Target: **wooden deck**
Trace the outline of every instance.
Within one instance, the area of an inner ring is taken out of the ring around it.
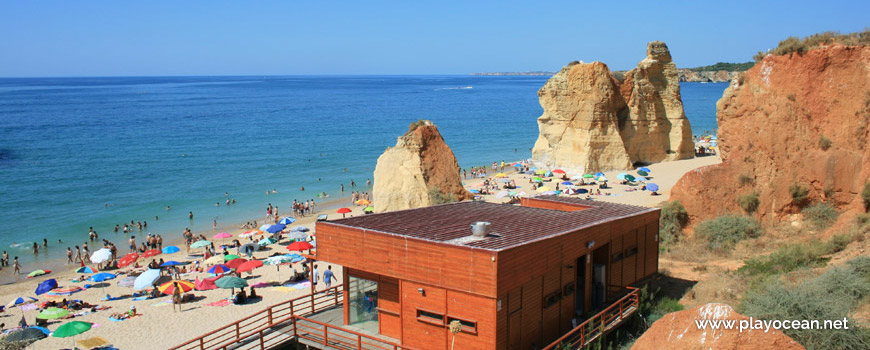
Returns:
[[[638,310],[639,304],[639,288],[628,287],[629,293],[599,313],[590,318],[543,349],[544,350],[582,349],[588,346],[598,339],[606,334],[613,329],[619,326]]]

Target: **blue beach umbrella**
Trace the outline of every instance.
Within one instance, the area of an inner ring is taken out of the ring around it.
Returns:
[[[76,273],[88,273],[88,274],[97,272],[97,271],[88,266],[83,266],[85,267],[81,267],[75,270]]]
[[[617,179],[620,180],[624,180],[627,178],[625,177],[629,175],[630,174],[624,173],[620,173],[617,175]]]
[[[280,224],[287,225],[292,223],[296,221],[296,218],[286,217],[279,221]]]
[[[160,276],[160,269],[149,269],[144,272],[138,276],[134,282],[133,288],[137,290],[141,290],[150,287],[156,279],[157,280]]]
[[[563,185],[571,186],[575,185],[573,183],[569,181],[566,181],[561,183]]]
[[[606,175],[602,172],[597,172],[593,175],[596,177],[601,177]]]
[[[178,265],[182,265],[184,264],[176,261],[167,261],[160,265],[162,267],[176,266]]]
[[[162,253],[165,254],[171,254],[179,252],[181,250],[176,246],[167,246],[162,249]]]
[[[49,279],[40,283],[37,287],[35,291],[35,295],[40,295],[45,293],[55,288],[57,288],[58,285],[55,279]]]
[[[105,272],[101,272],[90,277],[88,280],[95,282],[101,282],[112,279],[118,277],[114,274],[109,273]]]
[[[647,191],[648,190],[654,192],[659,190],[659,186],[658,185],[654,183],[651,183],[646,186]]]
[[[580,188],[582,189],[577,189],[576,192],[580,194],[584,194],[590,192],[586,189],[584,189]]]
[[[219,265],[212,266],[208,271],[209,273],[216,274],[220,274],[225,273],[232,270],[233,269],[223,264],[217,264]]]
[[[636,170],[641,171],[643,171],[648,173],[652,171],[647,167],[641,167]]]
[[[275,224],[277,225],[273,225],[266,229],[267,232],[272,233],[276,233],[281,231],[285,229],[286,227],[286,225],[282,224]]]
[[[271,225],[267,224],[263,225],[259,228],[259,230],[264,231],[268,230],[269,227],[271,227]]]
[[[479,194],[480,192],[480,191],[475,189],[472,189],[468,191],[472,193]]]
[[[5,306],[8,308],[24,304],[39,301],[35,298],[29,297],[17,297]]]
[[[642,176],[638,176],[640,177],[635,178],[635,181],[642,182],[648,181],[648,179]]]

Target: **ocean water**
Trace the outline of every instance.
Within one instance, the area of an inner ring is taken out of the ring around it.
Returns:
[[[65,248],[86,242],[89,227],[123,248],[127,237],[112,230],[116,224],[147,220],[149,230],[133,233],[139,238],[150,232],[175,240],[186,226],[210,236],[214,219],[222,231],[256,218],[262,222],[268,202],[287,213],[293,200],[317,199],[315,193],[325,192],[338,199],[340,184],[345,184],[345,196],[352,190],[363,190],[379,156],[415,119],[433,119],[463,167],[528,158],[537,135],[536,119],[542,112],[536,93],[547,77],[402,76],[314,76],[252,77],[173,77],[0,79],[0,249],[20,258],[26,272],[55,259],[65,259]],[[715,103],[727,84],[683,83],[681,94],[694,131],[715,130]],[[48,239],[50,245],[36,256],[31,251],[32,242]],[[225,191],[238,203],[226,207]],[[188,220],[188,211],[194,212],[194,220]]]

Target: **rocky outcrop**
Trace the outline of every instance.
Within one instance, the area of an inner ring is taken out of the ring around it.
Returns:
[[[398,139],[395,147],[388,148],[378,159],[374,174],[373,201],[376,212],[381,212],[421,207],[451,201],[470,200],[473,196],[463,188],[457,161],[452,151],[446,144],[436,126],[430,121],[419,121],[411,125],[408,132]]]
[[[735,71],[720,70],[714,71],[697,71],[690,69],[678,69],[679,82],[729,82],[741,72]]]
[[[763,329],[745,329],[741,332],[737,329],[728,330],[707,328],[699,329],[696,324],[695,320],[733,320],[739,324],[742,320],[746,325],[750,324],[750,318],[735,312],[729,305],[711,303],[687,310],[680,311],[667,314],[657,321],[640,337],[636,340],[631,349],[640,350],[678,349],[682,350],[701,349],[725,349],[742,350],[767,349],[790,350],[805,349],[804,347],[779,330],[771,329],[767,332]]]
[[[684,175],[672,190],[672,199],[680,199],[693,219],[704,219],[727,212],[741,211],[736,202],[738,195],[757,192],[760,202],[757,211],[759,217],[766,220],[778,219],[797,211],[800,203],[794,203],[788,187],[798,184],[809,189],[809,201],[824,201],[845,210],[864,211],[860,193],[870,174],[870,137],[870,47],[853,47],[834,45],[799,54],[780,56],[769,55],[745,73],[734,79],[717,104],[718,138],[722,164],[697,169]],[[717,205],[709,205],[714,199]]]
[[[641,61],[636,68],[625,73],[623,82],[619,82],[604,64],[599,62],[587,63],[577,62],[568,65],[550,79],[537,93],[544,112],[538,119],[540,133],[532,152],[533,161],[540,166],[560,168],[583,172],[630,168],[634,163],[651,163],[694,157],[690,124],[683,111],[676,67],[664,42],[653,42],[648,45],[647,58]]]

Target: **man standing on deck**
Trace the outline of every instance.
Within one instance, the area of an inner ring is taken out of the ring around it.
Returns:
[[[331,287],[332,280],[335,279],[337,282],[337,278],[334,275],[331,269],[331,265],[328,265],[327,269],[323,274],[323,278],[327,292],[325,293],[329,294],[329,290]]]

